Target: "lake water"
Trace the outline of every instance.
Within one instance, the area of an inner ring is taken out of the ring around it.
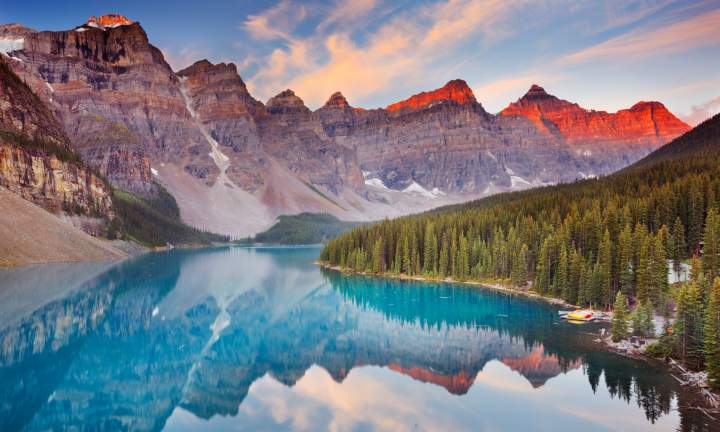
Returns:
[[[690,407],[695,394],[681,390],[662,367],[604,352],[592,340],[599,326],[577,326],[558,321],[557,309],[545,303],[469,286],[394,281],[322,271],[313,264],[319,248],[274,249],[215,248],[149,254],[117,264],[59,264],[0,270],[0,430],[171,430],[176,431],[271,430],[428,430],[445,431],[674,430],[720,430]]]

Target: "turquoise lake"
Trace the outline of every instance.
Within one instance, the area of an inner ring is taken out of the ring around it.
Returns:
[[[662,366],[605,352],[593,340],[600,325],[580,326],[559,322],[557,308],[544,302],[465,285],[395,281],[323,271],[314,264],[320,248],[278,248],[256,249],[235,247],[151,253],[119,263],[56,264],[0,270],[0,431],[75,430],[265,431],[286,430],[323,431],[425,430],[434,431],[629,431],[720,430],[720,426],[691,409],[696,394],[681,388]]]

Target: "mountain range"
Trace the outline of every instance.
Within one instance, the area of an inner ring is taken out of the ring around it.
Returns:
[[[237,237],[255,234],[271,225],[279,215],[306,212],[326,212],[346,220],[371,220],[392,217],[501,192],[609,174],[630,164],[691,129],[658,102],[641,102],[615,113],[591,110],[548,94],[541,86],[532,85],[527,93],[497,114],[487,113],[466,82],[457,78],[441,87],[377,109],[354,108],[340,92],[331,95],[323,106],[313,111],[291,90],[285,90],[263,103],[252,96],[234,64],[215,64],[203,59],[180,71],[173,71],[158,48],[152,45],[140,24],[122,16],[110,15],[90,18],[85,24],[66,31],[36,31],[17,24],[0,25],[0,60],[32,90],[27,105],[46,114],[48,126],[35,127],[32,115],[13,115],[13,96],[5,85],[0,90],[2,129],[25,134],[34,127],[78,154],[83,164],[113,186],[149,199],[166,189],[176,199],[182,221],[194,227]],[[31,166],[27,164],[1,176],[5,188],[18,190],[27,181],[15,173]],[[7,152],[0,152],[0,167],[18,158]],[[87,196],[97,195],[104,187],[84,184]],[[45,201],[58,201],[59,193]]]

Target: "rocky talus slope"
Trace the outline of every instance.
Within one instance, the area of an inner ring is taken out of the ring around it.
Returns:
[[[592,111],[550,95],[536,85],[527,94],[497,115],[486,112],[465,81],[454,80],[435,90],[423,92],[381,109],[366,110],[352,106],[340,92],[331,95],[326,104],[313,112],[291,89],[284,90],[264,103],[253,98],[234,65],[203,60],[175,73],[138,23],[116,15],[93,17],[85,24],[67,31],[38,32],[15,24],[0,26],[0,38],[10,64],[60,119],[63,130],[83,159],[118,187],[151,197],[156,191],[154,181],[162,183],[176,198],[184,221],[200,228],[243,237],[266,229],[278,215],[307,211],[327,212],[344,219],[367,220],[396,216],[494,193],[606,174],[630,164],[689,128],[657,102],[642,102],[616,113]]]
[[[37,263],[83,261],[117,260],[127,257],[125,253],[115,248],[108,242],[95,238],[76,228],[70,222],[61,219],[57,216],[5,189],[0,186],[0,248],[0,266],[13,266]]]

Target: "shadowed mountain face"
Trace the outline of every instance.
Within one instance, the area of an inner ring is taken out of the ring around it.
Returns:
[[[333,415],[338,421],[351,413],[342,410],[367,409],[350,395],[381,394],[401,398],[403,405],[422,411],[435,407],[466,405],[463,417],[471,425],[474,415],[487,418],[481,399],[492,394],[517,410],[555,412],[557,394],[572,398],[591,411],[596,404],[618,404],[618,412],[640,416],[631,423],[642,430],[646,418],[661,425],[709,427],[690,413],[670,409],[688,398],[661,369],[600,351],[584,332],[597,329],[560,324],[555,308],[542,303],[457,285],[406,283],[322,272],[312,264],[319,249],[223,249],[154,253],[109,268],[98,265],[61,265],[0,272],[4,292],[0,308],[0,376],[4,385],[0,393],[0,430],[42,430],[78,427],[143,430],[202,428],[233,420],[262,429],[328,428]],[[307,410],[312,426],[284,422],[269,415],[281,408],[266,404],[272,402]],[[549,405],[535,406],[522,394],[547,391],[536,403]],[[47,291],[46,295],[27,296],[30,287]],[[564,411],[556,420],[564,424],[574,417]],[[420,425],[431,419],[412,416]],[[510,426],[501,418],[498,426]]]
[[[181,71],[174,73],[139,24],[123,16],[92,17],[86,24],[67,31],[39,32],[16,25],[0,26],[0,40],[6,41],[8,63],[55,112],[73,145],[90,165],[99,169],[114,185],[147,195],[155,193],[154,181],[160,181],[177,199],[184,221],[212,231],[245,236],[266,229],[277,215],[307,211],[331,213],[343,219],[372,220],[404,214],[500,192],[606,174],[628,165],[689,128],[657,102],[642,102],[613,114],[585,109],[550,95],[538,86],[496,116],[485,111],[465,80],[456,79],[437,89],[420,93],[382,109],[354,108],[340,92],[333,94],[324,106],[312,112],[292,90],[284,90],[264,104],[252,97],[234,64],[213,64],[204,59]]]

